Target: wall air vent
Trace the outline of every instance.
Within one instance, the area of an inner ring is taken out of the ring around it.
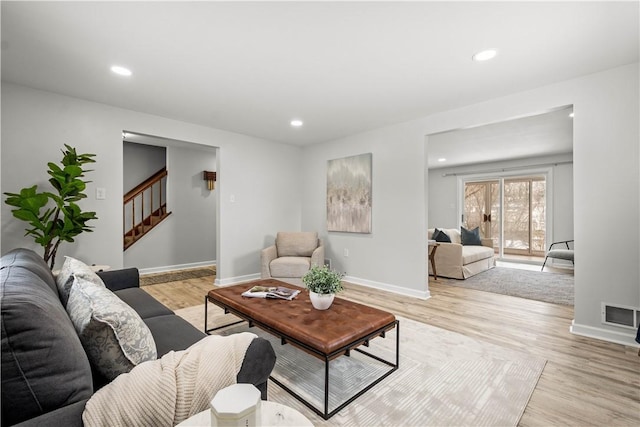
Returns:
[[[602,323],[612,325],[633,329],[637,329],[640,321],[640,308],[624,306],[614,305],[602,302],[601,304],[601,308]]]

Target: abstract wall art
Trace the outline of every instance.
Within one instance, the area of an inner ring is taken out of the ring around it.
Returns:
[[[329,160],[327,166],[327,231],[361,233],[370,234],[372,229],[371,215],[372,211],[372,153],[367,153],[338,159]]]

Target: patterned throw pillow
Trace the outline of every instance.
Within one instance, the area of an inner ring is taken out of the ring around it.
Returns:
[[[74,281],[74,277],[80,277],[95,284],[105,287],[104,283],[98,275],[87,265],[81,261],[68,256],[66,256],[62,267],[56,278],[56,284],[58,289],[58,293],[62,304],[66,307],[72,285]]]
[[[134,310],[109,290],[86,280],[82,277],[76,277],[72,286],[67,306],[67,311],[90,361],[102,375],[111,380],[123,373],[129,372],[133,367],[143,362],[157,359],[157,352],[155,342],[148,327]]]

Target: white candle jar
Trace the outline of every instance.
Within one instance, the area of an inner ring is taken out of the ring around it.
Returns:
[[[261,392],[251,384],[235,384],[218,391],[210,403],[211,407],[211,427],[258,427],[260,423]]]

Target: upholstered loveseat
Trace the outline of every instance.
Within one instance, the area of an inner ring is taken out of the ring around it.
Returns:
[[[3,256],[0,261],[0,290],[2,323],[1,342],[2,358],[1,384],[2,416],[1,423],[3,427],[18,424],[22,426],[83,426],[83,411],[98,391],[106,391],[119,380],[123,380],[128,373],[115,374],[97,365],[93,358],[96,346],[88,347],[77,330],[76,319],[72,320],[67,308],[75,302],[77,290],[63,289],[41,257],[31,250],[16,249]],[[164,355],[185,353],[202,343],[212,343],[221,337],[208,337],[139,288],[138,270],[134,268],[100,273],[102,281],[106,287],[102,292],[106,295],[114,294],[117,299],[135,311],[151,334],[154,345],[149,351],[160,360],[145,361],[132,368],[130,374],[146,365],[164,362]],[[239,369],[233,381],[255,384],[266,400],[266,384],[275,362],[275,354],[269,342],[260,338],[253,338],[236,365]],[[85,286],[85,280],[97,280],[74,272],[73,286]],[[214,349],[199,360],[209,361]],[[107,411],[117,411],[116,406],[107,404]],[[154,390],[142,390],[152,397]],[[91,309],[99,308],[91,302]],[[202,362],[207,365],[215,362]],[[123,362],[132,363],[132,359]]]
[[[459,229],[438,229],[448,236],[451,242],[438,242],[438,246],[435,254],[435,263],[437,276],[459,279],[465,279],[479,273],[495,267],[495,256],[492,239],[486,238],[480,238],[481,245],[462,245],[461,232]],[[428,229],[428,238],[432,240],[435,229]],[[429,274],[433,275],[431,264],[429,262]]]

